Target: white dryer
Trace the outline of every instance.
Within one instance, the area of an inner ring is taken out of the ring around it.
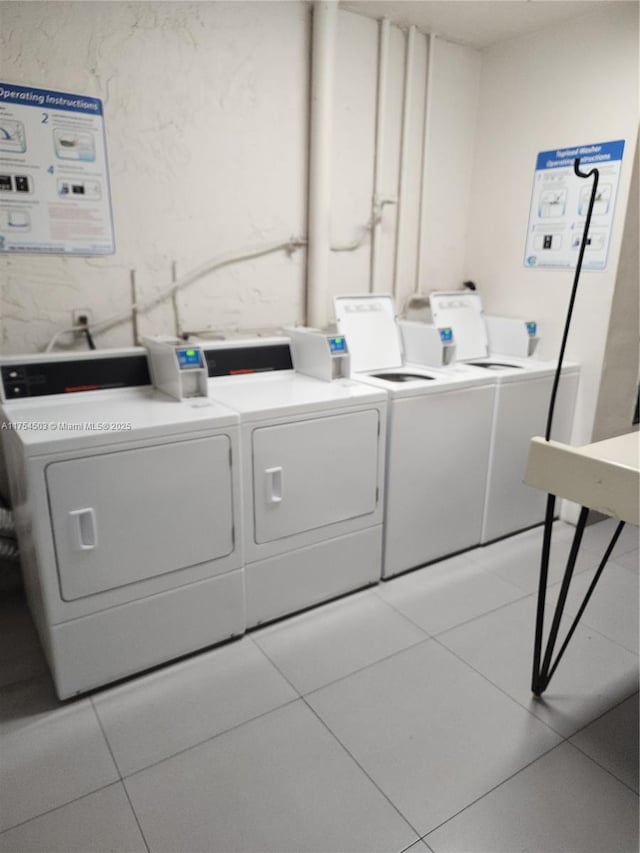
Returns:
[[[543,522],[545,510],[545,495],[523,483],[529,442],[534,435],[544,435],[548,408],[557,362],[491,351],[489,334],[479,293],[467,291],[430,293],[431,308],[435,325],[452,329],[456,345],[456,359],[476,369],[491,373],[497,384],[485,505],[482,529],[482,542],[486,543]],[[579,365],[565,362],[563,366],[554,415],[552,438],[565,443],[570,442],[579,375]],[[525,336],[536,334],[535,323],[519,323]],[[494,328],[500,329],[500,322]]]
[[[392,297],[386,295],[336,297],[335,304],[337,326],[347,339],[354,378],[384,390],[389,398],[389,414],[387,447],[383,577],[387,578],[480,544],[495,391],[493,378],[462,366],[449,372],[404,364]]]
[[[241,535],[239,456],[239,417],[219,404],[208,400],[174,401],[150,387],[146,353],[137,349],[101,353],[4,358],[1,365],[3,395],[1,436],[8,471],[27,595],[60,698],[71,696],[243,633],[245,626]]]
[[[387,394],[347,379],[324,381],[294,371],[288,337],[203,345],[209,368],[209,397],[240,413],[242,438],[244,538],[247,616],[249,628],[379,581],[381,565]]]

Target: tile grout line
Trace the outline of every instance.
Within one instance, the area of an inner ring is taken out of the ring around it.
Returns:
[[[444,643],[441,639],[445,634],[458,629],[491,614],[493,614],[512,605],[523,602],[527,598],[535,598],[537,593],[533,592],[525,595],[511,602],[508,602],[484,613],[432,635],[433,639],[494,686],[539,720],[544,722],[528,708],[509,694],[502,688],[496,684],[483,673],[478,670],[471,664]],[[631,655],[639,657],[639,653],[631,650],[586,623],[581,622],[578,627],[585,627],[592,631],[605,640],[609,642]],[[564,736],[561,732],[557,732],[554,728],[547,723],[545,724],[563,738]],[[560,582],[555,585],[559,586]],[[603,713],[607,713],[606,709]]]
[[[600,720],[610,712],[618,708],[640,691],[636,689],[609,709],[604,711],[592,720],[582,726],[573,734],[568,737],[572,738],[582,732],[594,723]]]
[[[299,699],[303,698],[301,692],[285,674],[275,662],[271,659],[267,653],[257,641],[252,638],[250,638],[256,648],[264,658],[279,674],[294,691]]]
[[[427,635],[422,639],[418,640],[410,645],[363,666],[332,681],[320,686],[307,691],[299,696],[303,699],[329,687],[336,685],[355,675],[363,672],[382,663],[390,660],[408,651],[433,640],[433,637]]]
[[[400,853],[411,853],[414,847],[417,850],[423,851],[423,847],[426,853],[433,853],[432,848],[427,844],[423,838],[419,838],[413,842],[409,845],[401,850]],[[416,845],[420,845],[424,845],[420,847],[416,847]]]
[[[476,616],[431,635],[435,638],[457,629],[496,612],[513,604],[521,602],[526,598],[537,598],[537,592],[523,592],[523,595],[520,597]],[[587,622],[582,620],[577,624],[581,627],[585,627],[594,632],[604,639],[633,655],[640,658],[640,653],[629,648],[618,641],[610,637]],[[572,621],[575,616],[575,613],[565,609],[562,626],[566,622]],[[545,600],[545,610],[549,609],[555,605],[555,600]],[[561,581],[552,584],[547,587],[547,593],[555,587],[560,587]],[[561,639],[557,644],[561,646]]]
[[[261,648],[260,651],[265,657],[291,686],[297,694],[296,698],[269,710],[248,720],[243,721],[236,725],[188,747],[136,771],[124,776],[120,773],[120,769],[114,759],[120,778],[122,784],[141,832],[147,849],[150,853],[142,828],[139,823],[137,815],[129,797],[129,793],[126,787],[126,781],[134,776],[197,747],[214,740],[222,735],[238,729],[267,715],[273,713],[298,702],[302,702],[320,722],[323,727],[347,754],[374,786],[389,803],[411,830],[416,833],[417,838],[408,846],[410,847],[418,841],[421,840],[419,831],[415,828],[399,810],[386,794],[361,766],[322,719],[308,703],[305,698],[294,686],[271,660]],[[426,641],[430,638],[426,637],[415,645],[417,645]],[[106,740],[106,733],[102,732]],[[257,643],[255,645],[259,647]]]
[[[305,700],[305,696],[343,680],[358,672],[367,669],[382,661],[377,661],[367,665],[334,681],[308,692],[307,694],[302,694],[273,661],[269,658],[267,654],[253,639],[249,637],[269,664],[275,669],[296,693],[295,697],[283,703],[273,707],[205,738],[129,773],[122,774],[109,745],[109,749],[121,781],[124,782],[136,775],[205,744],[221,736],[237,729],[296,702]],[[380,660],[386,660],[432,639],[426,636],[412,645],[391,654]],[[103,735],[106,740],[106,735],[103,729]],[[100,718],[96,710],[96,717]]]
[[[273,713],[289,706],[303,698],[298,696],[248,719],[242,721],[232,726],[194,743],[158,760],[124,775],[121,780],[125,782],[133,777],[165,762],[171,760],[192,750],[202,746],[222,736],[254,722],[269,714]]]
[[[566,738],[543,753],[477,798],[462,809],[421,837],[421,840],[427,843],[428,836],[457,817],[476,803],[480,801],[555,750],[565,745],[569,746],[582,754],[586,758],[637,796],[638,792],[631,787],[609,770],[601,765],[591,756],[586,753],[579,747],[575,744],[571,743],[570,738],[575,736],[575,734]],[[622,704],[634,695],[635,693],[624,699],[612,708],[600,715],[597,719],[599,719]],[[586,728],[592,723],[588,723],[582,728]]]
[[[587,723],[568,738],[565,740],[582,753],[588,758],[623,784],[638,796],[639,792],[633,788],[609,769],[603,765],[581,747],[570,740],[603,718],[608,714],[622,706],[626,702],[639,692],[636,690],[611,708],[605,711],[593,720]]]
[[[130,797],[124,778],[117,762],[101,720],[99,714],[95,705],[93,697],[90,697],[90,702],[99,727],[106,744],[119,777],[119,781],[125,794],[145,846],[147,853],[151,852],[145,836],[144,832],[137,814]]]
[[[407,617],[404,617],[413,625],[424,633],[424,637],[406,646],[367,664],[360,667],[333,680],[312,689],[302,692],[294,685],[280,668],[277,663],[270,658],[266,650],[262,649],[256,641],[256,644],[267,660],[290,685],[302,699],[328,687],[335,685],[356,674],[364,671],[384,661],[390,660],[394,657],[420,645],[433,638]]]
[[[303,695],[302,700],[305,705],[340,747],[384,798],[412,831],[416,834],[417,838],[412,841],[408,848],[421,839],[420,833],[407,818],[385,792],[363,767],[346,746],[316,711],[307,701]],[[405,846],[404,850],[408,849]]]
[[[477,797],[458,811],[423,835],[420,840],[427,842],[428,836],[458,817],[477,803],[484,799],[493,792],[512,780],[533,765],[548,755],[555,750],[569,742],[564,740],[546,750],[519,769],[515,771],[507,777],[490,788],[481,795]]]
[[[0,831],[0,838],[4,835],[14,830],[24,826],[34,821],[51,814],[107,789],[119,785],[123,783],[123,780],[119,779],[100,786],[69,801],[45,810],[25,820],[19,822]]]
[[[513,703],[517,705],[520,709],[524,710],[540,723],[545,726],[564,741],[573,736],[573,734],[566,736],[554,728],[535,714],[518,700],[513,697],[503,688],[494,682],[453,650],[447,646],[437,638],[433,638],[436,643],[443,649],[451,654],[463,664],[482,678],[489,684],[501,693]]]
[[[122,784],[124,781],[103,729],[91,697],[86,697],[86,701],[90,705],[101,733],[117,774],[117,779],[95,788],[91,790],[51,808],[42,811],[23,821],[21,821],[0,831],[0,836],[12,830],[25,825],[32,821],[57,811],[114,785]],[[73,707],[70,701],[66,707],[70,708]],[[85,699],[80,699],[80,703]],[[63,703],[62,708],[66,706]]]
[[[517,598],[499,605],[492,609],[462,621],[435,633],[428,632],[425,628],[420,625],[411,617],[405,614],[390,602],[385,602],[392,608],[415,626],[424,632],[428,638],[435,639],[443,634],[469,624],[486,616],[497,612],[509,606],[517,603],[532,595],[532,593],[528,593],[520,589],[522,595]]]
[[[520,592],[519,596],[512,600],[499,605],[491,609],[470,618],[454,624],[435,633],[430,632],[411,617],[398,608],[395,604],[383,598],[379,591],[380,586],[371,587],[371,592],[383,603],[390,607],[397,614],[406,620],[412,625],[423,632],[427,638],[434,638],[439,637],[448,632],[469,624],[491,614],[495,613],[505,608],[522,601],[527,598],[534,598],[538,593],[534,590],[525,590],[514,582],[504,577],[498,573],[474,563],[473,567],[478,569],[484,574],[489,576],[494,575],[499,579]],[[622,644],[606,635],[584,621],[584,625],[594,631],[606,640],[613,643],[631,654],[640,655]],[[348,676],[347,675],[312,690],[300,695],[308,695],[316,690],[337,682]],[[426,567],[417,567],[419,568],[403,574],[397,577],[404,577],[421,570]],[[561,580],[547,586],[549,591],[555,587],[559,588],[561,584]],[[361,671],[374,664],[369,664],[362,667],[350,674]],[[576,573],[581,574],[590,570],[591,567]],[[379,660],[384,660],[399,652],[395,652],[390,655]],[[260,648],[258,641],[248,637]],[[294,685],[286,679],[297,692],[300,693]],[[268,660],[273,664],[273,661],[267,656]],[[418,645],[421,641],[417,641],[414,645]],[[391,578],[392,583],[396,578]],[[281,672],[284,678],[284,673]]]
[[[408,617],[379,595],[379,590],[384,583],[379,582],[368,587],[364,590],[357,590],[353,594],[347,593],[340,598],[320,603],[301,612],[291,614],[291,619],[285,616],[277,622],[264,626],[265,636],[293,627],[293,623],[312,615],[321,616],[324,608],[332,606],[338,603],[349,603],[354,604],[356,599],[360,594],[365,593],[379,604],[387,606],[413,626],[418,628],[423,633],[430,636],[427,632]],[[261,648],[260,643],[261,638],[256,636],[260,629],[252,629],[245,636]],[[392,577],[391,582],[396,579]]]
[[[632,696],[636,690],[626,696],[614,705],[598,714],[598,716],[582,725],[576,731],[566,735],[556,729],[549,723],[542,719],[521,702],[513,697],[503,688],[494,682],[487,676],[477,669],[460,655],[440,640],[439,637],[432,638],[443,648],[484,679],[508,698],[560,737],[563,741],[567,741],[579,732]]]
[[[567,743],[578,751],[602,770],[607,773],[633,793],[637,798],[639,795],[639,791],[635,789],[611,770],[600,763],[600,762],[578,745],[572,742],[568,738]]]

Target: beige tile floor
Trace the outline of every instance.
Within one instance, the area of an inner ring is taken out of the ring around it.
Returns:
[[[541,535],[538,529],[477,549],[248,634],[244,638],[75,701],[57,702],[24,601],[17,595],[0,598],[0,849],[3,853],[141,851],[175,853],[352,852],[514,853],[518,851],[624,853],[638,850],[638,530],[627,527],[544,700],[532,700],[529,688],[535,595]],[[613,525],[608,520],[588,528],[569,607],[575,610]],[[551,595],[557,594],[558,567],[569,546],[570,528],[556,523]]]

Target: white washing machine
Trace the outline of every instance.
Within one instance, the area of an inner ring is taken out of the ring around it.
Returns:
[[[529,442],[534,435],[544,435],[548,408],[557,362],[537,359],[526,355],[514,356],[503,353],[506,347],[494,342],[494,350],[490,346],[490,330],[483,314],[480,296],[476,292],[457,291],[429,294],[435,326],[451,328],[456,342],[456,359],[476,369],[491,373],[497,383],[488,476],[481,542],[486,543],[543,522],[546,496],[523,483]],[[566,443],[570,442],[579,376],[579,365],[564,362],[557,397],[551,438]],[[536,335],[535,324],[494,318],[489,325],[496,342],[508,339],[501,326],[513,324],[520,328],[525,339]],[[526,354],[526,343],[520,349]]]
[[[404,364],[392,298],[386,294],[335,298],[336,323],[348,342],[353,377],[383,390],[389,396],[383,577],[387,578],[480,544],[495,392],[494,378],[462,366],[449,372]]]
[[[150,387],[146,353],[138,348],[126,351],[2,359],[1,366],[3,396],[1,437],[8,471],[27,595],[60,699],[77,694],[243,633],[245,627],[239,460],[239,419],[236,413],[205,399],[178,402]]]
[[[277,338],[203,345],[209,367],[209,396],[239,413],[241,421],[243,478],[244,544],[248,627],[255,626],[379,581],[381,568],[385,442],[386,434],[386,393],[347,379],[324,381],[296,372],[293,368],[289,338]]]

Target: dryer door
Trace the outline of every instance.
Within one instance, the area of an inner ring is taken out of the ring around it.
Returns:
[[[376,409],[265,427],[254,430],[252,439],[255,519],[255,542],[261,544],[372,513],[376,510],[377,503],[379,414]]]
[[[233,514],[229,436],[220,435],[103,454],[51,463],[45,470],[62,599],[72,600],[226,556],[233,550]]]

